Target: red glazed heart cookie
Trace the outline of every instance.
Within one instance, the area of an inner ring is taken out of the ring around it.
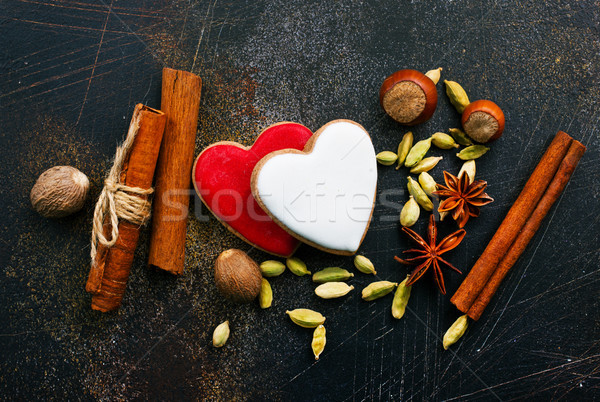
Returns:
[[[286,149],[302,150],[312,134],[309,129],[297,123],[283,122],[271,126],[264,130],[251,147],[245,147],[237,143],[226,141],[216,143],[206,148],[197,158],[193,168],[193,180],[195,189],[203,203],[229,230],[248,243],[269,253],[286,257],[292,255],[299,244],[297,240],[278,225],[263,211],[252,196],[250,182],[253,170],[258,161],[271,152]]]

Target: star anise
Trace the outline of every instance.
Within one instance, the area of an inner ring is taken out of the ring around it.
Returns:
[[[412,272],[407,282],[407,286],[414,284],[431,267],[433,267],[435,280],[442,294],[446,294],[444,280],[440,264],[444,264],[457,272],[462,274],[462,272],[441,257],[442,254],[453,249],[458,246],[466,234],[465,229],[460,229],[442,239],[440,243],[436,245],[437,231],[434,217],[432,213],[427,230],[429,243],[425,241],[422,237],[412,230],[404,226],[402,230],[406,233],[418,244],[420,248],[407,250],[403,253],[415,253],[419,255],[405,260],[395,256],[395,260],[404,264],[419,264]]]
[[[458,224],[460,228],[464,227],[470,217],[475,217],[479,216],[479,208],[494,201],[494,199],[484,192],[488,182],[481,180],[476,180],[471,183],[468,175],[464,171],[460,179],[444,170],[445,186],[440,184],[437,185],[438,190],[433,193],[446,198],[440,204],[438,208],[438,212],[451,212],[452,217]]]

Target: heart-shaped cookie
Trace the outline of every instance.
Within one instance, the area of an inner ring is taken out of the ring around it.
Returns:
[[[275,221],[300,240],[320,249],[337,254],[352,255],[357,251],[369,227],[376,196],[377,170],[375,153],[369,134],[360,124],[348,120],[335,120],[320,128],[309,141],[303,151],[283,150],[269,154],[256,165],[252,177],[252,193],[258,202]]]
[[[255,201],[251,193],[250,182],[253,169],[260,159],[271,152],[288,148],[301,150],[313,134],[308,128],[296,123],[284,122],[270,126],[262,132],[251,147],[245,147],[237,143],[225,141],[210,145],[197,157],[193,169],[193,181],[195,189],[203,203],[229,230],[248,243],[269,253],[285,257],[292,255],[300,242],[288,233],[272,220]]]

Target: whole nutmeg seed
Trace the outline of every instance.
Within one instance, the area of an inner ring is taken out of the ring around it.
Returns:
[[[461,121],[465,132],[471,139],[481,143],[486,143],[495,140],[501,136],[505,125],[505,117],[503,112],[494,102],[487,100],[479,100],[469,104],[465,109],[462,115]]]
[[[40,175],[33,187],[30,193],[30,197],[31,203],[34,209],[43,216],[49,218],[60,218],[69,215],[78,211],[83,207],[89,191],[89,181],[86,175],[77,169],[70,166],[56,166],[47,170]]]
[[[258,295],[261,289],[262,275],[259,267],[255,261],[242,251],[237,249],[230,249],[221,253],[216,260],[214,269],[215,281],[218,290],[227,298],[235,302],[242,303],[248,303],[255,299]]]
[[[385,79],[381,87],[379,96],[381,105],[388,115],[401,124],[412,126],[426,121],[431,118],[437,106],[437,92],[435,84],[431,79],[424,74],[418,71],[410,69],[404,69],[396,72]]]

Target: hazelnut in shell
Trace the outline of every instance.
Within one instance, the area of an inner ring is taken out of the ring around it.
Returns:
[[[68,166],[56,166],[47,170],[40,175],[33,187],[30,193],[30,197],[31,203],[34,209],[43,216],[49,218],[61,218],[76,212],[82,208],[89,192],[89,181],[86,175],[74,167]]]
[[[396,72],[385,79],[381,87],[379,96],[381,105],[387,114],[399,123],[410,126],[425,122],[431,118],[437,106],[437,91],[434,82],[424,74],[418,71],[410,69],[404,69]]]
[[[215,282],[218,289],[226,298],[238,303],[248,303],[255,299],[258,295],[261,289],[262,275],[258,264],[253,260],[244,252],[238,249],[230,249],[221,253],[216,260],[214,268]]]
[[[480,143],[486,143],[495,140],[501,136],[505,125],[505,117],[503,112],[494,102],[487,100],[478,100],[469,104],[465,109],[462,115],[461,121],[463,126],[464,132],[472,139]]]

